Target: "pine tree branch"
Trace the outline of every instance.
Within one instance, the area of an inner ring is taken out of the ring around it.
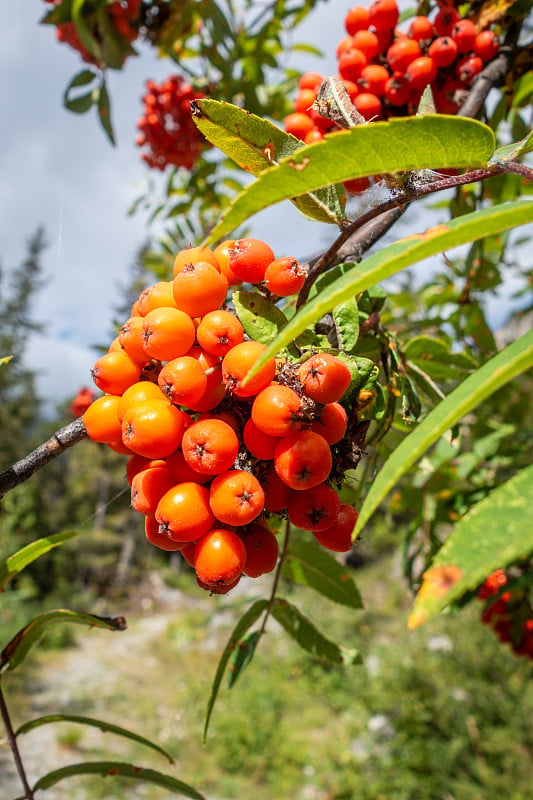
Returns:
[[[87,434],[82,418],[78,418],[66,426],[55,432],[53,436],[27,455],[0,474],[0,498],[11,489],[30,478],[33,474],[70,447],[85,438]]]

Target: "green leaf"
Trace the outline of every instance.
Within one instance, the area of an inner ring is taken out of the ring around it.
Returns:
[[[251,627],[268,605],[268,600],[258,600],[251,606],[239,621],[235,627],[225,647],[220,659],[212,686],[207,708],[204,724],[203,739],[205,744],[210,720],[226,667],[233,652],[241,639],[249,628]]]
[[[238,317],[245,331],[251,338],[264,344],[269,344],[287,322],[285,314],[272,302],[256,292],[235,291],[232,297]]]
[[[309,619],[302,614],[295,606],[285,599],[277,597],[274,602],[271,611],[272,615],[300,646],[315,657],[324,659],[333,663],[346,664],[358,664],[363,663],[360,654],[355,650],[342,648],[319,632]]]
[[[0,592],[4,591],[6,586],[13,577],[19,573],[27,566],[45,553],[78,535],[77,531],[68,531],[41,538],[31,543],[16,553],[6,559],[4,563],[0,565]]]
[[[258,179],[237,196],[207,239],[207,244],[217,241],[246,221],[252,215],[280,201],[293,198],[345,180],[379,174],[431,168],[472,168],[486,166],[494,151],[495,140],[493,132],[488,126],[471,119],[441,115],[426,115],[418,117],[399,118],[360,126],[327,135],[323,141],[302,147],[289,156],[278,159],[279,165],[263,171]]]
[[[432,445],[448,430],[485,399],[515,377],[533,366],[533,331],[529,331],[487,362],[474,373],[469,376],[434,409],[427,416],[412,433],[408,435],[394,451],[377,475],[360,510],[359,516],[354,532],[354,539],[381,502],[387,495],[398,481],[423,454]]]
[[[98,41],[93,35],[89,26],[88,26],[83,14],[85,5],[89,5],[87,0],[72,0],[71,9],[71,17],[80,40],[86,49],[100,61],[101,59],[101,50]]]
[[[72,91],[86,85],[98,80],[98,75],[91,70],[85,69],[75,75],[68,84],[63,95],[63,106],[74,113],[85,113],[98,101],[99,91],[97,84],[91,90],[80,95]]]
[[[272,357],[302,332],[339,304],[423,259],[460,245],[533,221],[533,201],[518,200],[460,216],[444,225],[439,225],[420,234],[401,239],[375,253],[338,278],[305,304],[270,344],[251,370],[250,377]]]
[[[50,611],[36,617],[16,634],[13,638],[4,648],[0,654],[0,673],[7,669],[15,669],[24,659],[31,648],[50,625],[59,622],[65,622],[93,627],[107,628],[111,630],[120,631],[127,627],[126,620],[122,617],[113,618],[96,616],[91,614],[63,609]]]
[[[168,759],[170,763],[174,763],[174,759],[170,753],[155,743],[144,737],[118,726],[99,719],[84,716],[68,714],[55,714],[40,717],[29,721],[21,725],[16,732],[16,736],[27,733],[37,728],[47,724],[59,722],[67,722],[80,724],[98,728],[102,731],[112,733],[129,739],[154,750],[158,752]]]
[[[105,81],[102,82],[98,98],[98,113],[100,122],[112,145],[115,146],[116,144],[111,118],[110,100]]]
[[[4,366],[10,362],[13,358],[13,356],[11,355],[9,356],[1,357],[0,360],[0,366]]]
[[[412,338],[403,348],[403,353],[409,363],[415,365],[433,380],[458,380],[465,372],[470,372],[476,368],[476,362],[469,354],[458,352],[452,352],[448,343],[430,336],[424,335]]]
[[[356,299],[352,298],[337,306],[333,309],[333,313],[338,341],[338,345],[340,349],[347,353],[354,353],[359,337],[359,317]]]
[[[155,784],[192,800],[205,800],[205,797],[191,786],[169,775],[164,774],[152,769],[144,768],[121,762],[111,761],[100,761],[96,762],[87,762],[69,765],[48,773],[37,781],[33,788],[33,792],[49,788],[64,779],[69,777],[83,775],[99,775],[106,778],[111,776],[127,778],[132,778],[138,781]]]
[[[252,660],[256,648],[261,636],[260,632],[254,631],[241,639],[231,655],[229,661],[229,672],[228,687],[232,688],[240,675]]]
[[[362,599],[353,580],[346,566],[327,553],[324,549],[315,543],[301,540],[292,542],[282,569],[283,577],[298,583],[312,588],[334,602],[353,608],[363,608]]]
[[[533,465],[524,469],[505,483],[495,489],[486,497],[475,505],[456,525],[453,532],[439,551],[424,576],[424,580],[408,622],[410,628],[417,627],[466,593],[475,590],[485,578],[497,569],[502,569],[528,556],[533,550]]]
[[[518,142],[503,146],[498,148],[494,153],[490,163],[496,163],[504,161],[515,161],[523,155],[533,150],[533,130],[528,135]]]
[[[193,105],[193,118],[197,126],[209,141],[234,161],[243,169],[257,176],[263,171],[276,166],[280,159],[295,153],[304,146],[302,142],[270,122],[229,103],[212,100],[198,100]],[[340,187],[328,187],[315,195],[297,199],[291,198],[301,212],[318,221],[337,222],[345,218],[344,209],[340,199],[343,193]]]

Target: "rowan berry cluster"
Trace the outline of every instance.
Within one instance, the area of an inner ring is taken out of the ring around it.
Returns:
[[[92,373],[95,384],[105,393],[90,405],[83,418],[89,437],[129,456],[126,466],[132,506],[144,515],[147,540],[165,550],[178,550],[194,566],[199,585],[215,593],[226,593],[244,574],[254,578],[274,569],[278,556],[278,541],[266,521],[287,516],[293,525],[312,532],[318,542],[333,551],[348,551],[358,512],[342,501],[330,481],[339,479],[340,444],[347,430],[348,414],[339,401],[352,381],[349,367],[331,353],[311,353],[297,362],[271,358],[251,377],[249,373],[266,346],[245,336],[242,324],[226,303],[228,288],[244,282],[266,285],[275,295],[286,296],[299,290],[306,273],[295,258],[276,258],[270,247],[258,239],[226,240],[213,250],[203,247],[181,250],[175,258],[173,281],[160,281],[142,292],[107,353],[96,360]]]
[[[477,596],[484,601],[496,595],[500,596],[487,606],[481,618],[484,623],[490,625],[502,643],[509,643],[515,653],[533,659],[533,610],[524,592],[511,589],[503,592],[503,588],[508,585],[508,577],[502,569],[496,571],[486,579]]]
[[[140,132],[136,139],[136,145],[148,148],[141,158],[151,167],[163,171],[169,164],[191,170],[206,144],[204,138],[194,123],[191,115],[190,106],[191,101],[203,98],[203,93],[194,90],[180,75],[172,75],[160,85],[151,80],[146,81],[146,92],[143,97],[144,112],[137,125]]]
[[[396,0],[374,0],[368,8],[357,4],[347,12],[344,20],[346,35],[337,45],[338,72],[357,111],[368,121],[412,114],[416,112],[423,90],[431,84],[437,113],[455,114],[472,82],[486,63],[495,57],[499,49],[498,35],[490,29],[481,30],[471,19],[463,18],[451,2],[436,4],[427,16],[417,16],[408,20],[406,30],[398,28],[399,12]],[[335,125],[320,116],[313,106],[319,86],[324,80],[320,74],[308,72],[302,76],[292,112],[285,118],[285,129],[307,143],[318,141]]]
[[[142,0],[117,0],[104,6],[101,11],[105,16],[107,25],[111,27],[116,35],[123,39],[126,45],[131,44],[139,35],[141,8]],[[80,39],[73,22],[63,22],[56,24],[56,36],[59,41],[67,44],[74,49],[78,51],[85,62],[99,66],[105,66],[104,64],[100,64],[98,58],[85,47]],[[95,12],[90,23],[90,33],[98,43],[102,40],[101,20]],[[45,0],[48,4],[59,5],[63,0]],[[123,56],[125,60],[130,51],[124,48]]]

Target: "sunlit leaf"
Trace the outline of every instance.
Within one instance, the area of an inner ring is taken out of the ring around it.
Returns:
[[[382,501],[388,494],[402,476],[406,474],[424,453],[430,447],[448,430],[485,399],[515,377],[533,366],[533,330],[529,332],[500,352],[467,378],[434,409],[427,416],[401,443],[389,457],[375,478],[360,510],[359,516],[354,532],[355,538]]]
[[[36,540],[6,559],[4,563],[0,564],[0,592],[4,591],[5,587],[13,577],[19,573],[27,566],[42,555],[79,534],[75,531],[66,531]]]
[[[324,548],[312,542],[304,541],[293,541],[290,546],[282,570],[284,577],[300,584],[311,587],[332,601],[353,608],[363,608],[361,597],[350,573],[346,566],[327,553]]]
[[[154,784],[169,790],[174,793],[193,800],[205,800],[204,796],[191,786],[175,778],[152,769],[144,768],[121,762],[111,761],[99,761],[71,764],[48,773],[37,781],[33,788],[33,792],[50,788],[66,778],[83,775],[98,775],[105,778],[114,777],[131,778],[137,781]]]
[[[50,625],[60,622],[64,622],[82,625],[89,627],[98,627],[116,631],[126,630],[126,620],[122,617],[115,618],[96,616],[91,614],[63,609],[50,611],[36,617],[16,634],[13,638],[4,648],[0,654],[0,673],[7,669],[15,669],[24,659],[31,648]]]
[[[533,150],[533,131],[532,131],[520,141],[500,147],[495,151],[490,163],[497,163],[503,161],[515,161],[523,155]]]
[[[410,628],[415,628],[458,599],[464,594],[477,588],[485,578],[497,569],[503,569],[533,552],[533,466],[529,466],[505,483],[495,489],[486,497],[475,505],[456,525],[453,532],[436,555],[430,568],[426,572],[408,623]]]
[[[279,159],[279,165],[263,171],[255,182],[244,189],[233,202],[209,236],[205,243],[215,242],[243,223],[254,214],[278,202],[312,192],[329,185],[360,177],[402,171],[444,168],[472,168],[486,166],[494,151],[495,140],[492,130],[486,125],[471,119],[441,115],[426,115],[418,117],[397,118],[327,134],[323,141],[305,146],[289,156]]]
[[[274,168],[283,157],[294,154],[304,146],[302,142],[267,120],[229,103],[212,100],[197,100],[194,105],[195,112],[193,118],[198,127],[208,140],[245,170],[257,176],[266,169]],[[344,207],[340,199],[343,192],[339,187],[330,186],[315,195],[296,199],[291,198],[301,212],[318,221],[335,222],[345,218]]]
[[[66,722],[79,724],[97,728],[104,732],[115,734],[131,740],[156,751],[167,758],[170,763],[174,763],[174,759],[170,753],[155,743],[148,739],[135,733],[118,726],[99,719],[84,716],[69,714],[54,714],[40,717],[29,721],[21,725],[17,730],[15,735],[18,736],[29,732],[44,725],[60,722]]]

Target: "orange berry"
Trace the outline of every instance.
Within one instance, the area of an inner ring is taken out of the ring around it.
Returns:
[[[122,442],[134,452],[151,459],[163,458],[173,452],[179,447],[185,428],[185,414],[167,401],[147,400],[129,407],[125,413],[122,422]]]
[[[341,53],[338,59],[338,67],[341,77],[346,80],[357,82],[361,74],[362,70],[367,65],[367,59],[363,52],[355,48],[352,43],[352,46]]]
[[[143,316],[135,316],[129,318],[121,327],[118,338],[122,349],[134,360],[141,363],[145,363],[150,357],[144,348],[142,337],[143,323]]]
[[[183,249],[176,255],[173,267],[174,278],[186,265],[202,262],[210,263],[217,271],[220,271],[220,265],[216,254],[208,246],[197,246]]]
[[[294,101],[294,107],[296,112],[304,113],[307,114],[316,99],[316,92],[312,89],[300,89]]]
[[[356,5],[349,10],[345,16],[344,21],[345,29],[350,36],[353,36],[357,31],[367,29],[369,25],[369,13],[367,8],[359,5]]]
[[[314,355],[301,364],[298,371],[298,376],[301,382],[305,394],[317,402],[326,404],[338,401],[343,395],[349,386],[351,379],[351,373],[346,364],[338,358],[330,354],[325,353]]]
[[[331,487],[322,483],[305,491],[293,491],[290,496],[288,506],[288,514],[290,522],[296,527],[306,530],[317,531],[324,530],[336,523],[340,510],[340,500],[337,492]]]
[[[133,477],[131,487],[131,504],[134,509],[147,516],[154,516],[158,504],[161,498],[173,485],[173,481],[167,466],[164,462],[160,466],[150,467],[140,471]]]
[[[305,72],[300,78],[298,84],[298,89],[307,89],[318,90],[319,86],[323,83],[324,79],[322,75],[318,73],[314,72]]]
[[[202,316],[220,307],[225,301],[228,288],[228,282],[225,276],[208,262],[198,262],[194,264],[187,264],[175,276],[173,286],[174,299],[177,307],[192,317]]]
[[[146,289],[141,294],[138,301],[138,309],[141,316],[145,316],[151,311],[157,308],[168,307],[176,307],[173,292],[173,281],[161,281]]]
[[[281,257],[271,262],[266,269],[264,278],[266,287],[274,294],[283,297],[292,295],[298,293],[305,283],[306,273],[298,260],[292,257]]]
[[[236,286],[241,284],[242,280],[234,273],[229,264],[232,250],[236,240],[226,240],[222,242],[215,248],[214,253],[219,263],[221,273],[224,274],[230,286]]]
[[[184,545],[184,543],[173,540],[165,534],[160,532],[160,525],[154,517],[146,517],[145,522],[145,533],[148,541],[155,546],[163,550],[170,551],[176,551],[181,550]]]
[[[239,532],[245,547],[246,553],[246,561],[244,569],[244,574],[252,578],[256,578],[261,575],[269,573],[275,568],[278,558],[279,548],[277,539],[273,532],[266,526],[258,522],[256,522],[241,532]]]
[[[166,463],[174,484],[189,482],[196,482],[200,484],[205,484],[211,479],[211,475],[205,475],[198,472],[191,468],[187,463],[181,450],[177,450],[166,457]]]
[[[245,445],[251,454],[257,458],[263,460],[271,460],[274,456],[275,448],[280,438],[271,436],[259,430],[251,418],[246,421],[243,431],[243,437]]]
[[[121,395],[130,386],[138,381],[140,376],[141,368],[138,363],[133,359],[124,351],[115,351],[106,353],[95,362],[91,373],[94,382],[103,392],[110,394]]]
[[[379,41],[377,35],[371,31],[367,30],[359,30],[353,35],[352,46],[364,54],[368,63],[372,61],[379,52]]]
[[[97,398],[88,408],[83,416],[83,422],[87,431],[88,436],[94,441],[102,443],[108,443],[117,440],[121,435],[121,424],[117,414],[120,397],[110,394]]]
[[[169,402],[157,384],[147,381],[140,381],[127,388],[121,397],[118,407],[118,417],[121,422],[128,408],[133,405],[148,400],[157,400]]]
[[[137,473],[150,467],[161,466],[165,465],[165,459],[150,459],[137,454],[133,454],[127,459],[126,466],[126,476],[128,485],[131,487],[133,479]]]
[[[223,523],[233,526],[240,526],[249,524],[261,514],[264,506],[264,492],[258,480],[251,473],[241,470],[229,470],[214,478],[211,485],[209,501],[211,509],[217,520]]]
[[[332,457],[329,445],[321,435],[309,430],[305,430],[292,433],[280,439],[275,451],[274,462],[275,469],[279,477],[292,489],[301,490],[309,489],[325,481],[329,476],[332,465]]]
[[[245,379],[253,366],[267,347],[261,343],[250,340],[237,345],[225,355],[222,364],[222,375],[224,383],[228,390],[238,397],[250,397],[256,394],[272,382],[276,369],[276,363],[274,358],[270,359],[255,375],[244,383]]]
[[[347,413],[341,404],[336,402],[326,404],[320,414],[319,418],[312,423],[310,429],[318,433],[324,437],[329,445],[335,444],[343,438],[346,432],[347,426]]]
[[[252,406],[251,417],[256,427],[264,433],[272,437],[282,437],[292,431],[299,430],[301,426],[302,410],[302,401],[296,392],[288,387],[276,383],[272,383],[256,395]]]
[[[246,562],[246,549],[240,537],[230,530],[215,528],[204,535],[197,543],[194,558],[194,565],[199,584],[218,593],[221,589],[233,587],[241,576]]]
[[[291,490],[289,486],[278,476],[274,468],[271,468],[266,474],[262,481],[265,495],[265,510],[274,514],[287,508]]]
[[[285,131],[290,134],[291,134],[302,141],[313,127],[313,122],[309,116],[305,113],[299,112],[294,112],[287,115],[284,121]]]
[[[227,423],[217,419],[204,419],[193,424],[184,433],[181,447],[186,463],[197,472],[206,475],[217,475],[231,468],[236,458],[239,450],[239,443],[236,433]]]
[[[185,542],[194,541],[209,531],[214,523],[214,518],[209,505],[209,489],[195,482],[184,482],[174,486],[165,493],[159,502],[156,511],[155,518],[159,523],[161,532],[178,541]]]
[[[188,314],[174,307],[162,307],[151,310],[144,318],[142,338],[145,350],[149,357],[164,361],[169,361],[175,358],[186,354],[194,343],[196,332],[192,319]]]
[[[358,518],[358,513],[353,507],[346,503],[341,503],[339,513],[337,519],[334,524],[330,527],[320,531],[313,531],[314,538],[326,549],[336,552],[346,552],[351,549],[353,543],[351,536]]]
[[[210,312],[205,315],[199,325],[196,334],[198,342],[204,350],[213,355],[222,357],[236,345],[241,343],[244,337],[244,333],[242,325],[238,319],[230,312],[219,309]]]
[[[205,394],[207,387],[207,377],[205,372],[198,360],[190,356],[181,356],[170,361],[164,366],[159,374],[158,383],[164,394],[175,404],[189,406],[199,401]]]
[[[232,249],[229,263],[232,270],[242,280],[253,284],[261,282],[264,278],[267,266],[273,261],[275,257],[273,252],[269,245],[260,240],[252,238],[241,238],[236,241]],[[313,127],[313,123],[309,120],[309,130]]]

